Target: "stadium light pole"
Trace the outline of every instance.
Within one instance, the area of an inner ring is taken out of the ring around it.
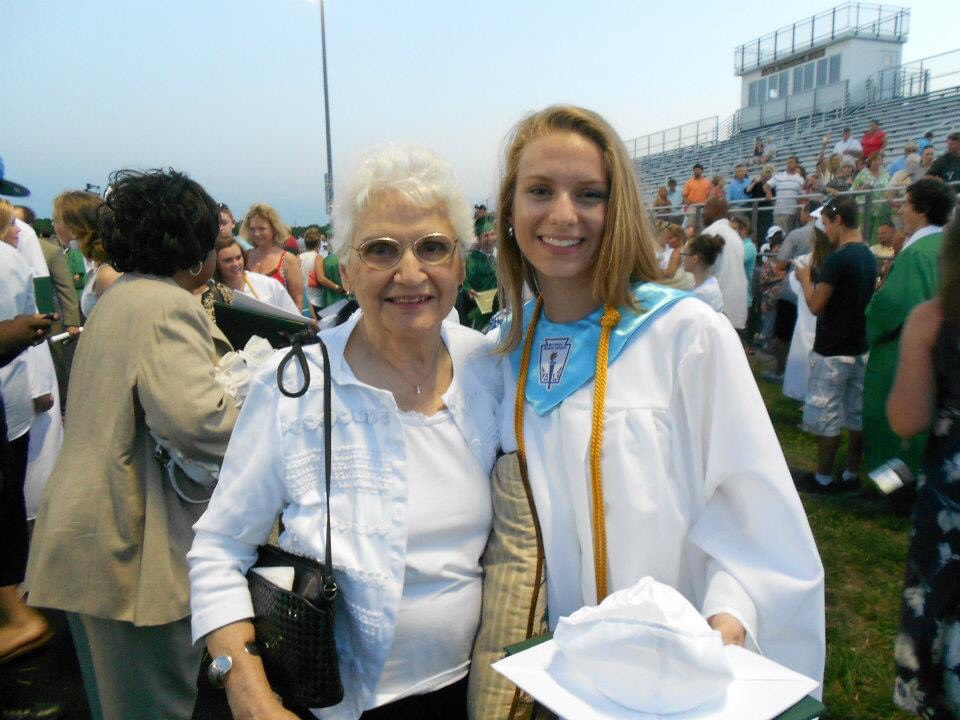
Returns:
[[[325,194],[328,223],[331,215],[333,199],[333,179],[332,150],[330,126],[330,115],[327,73],[327,64],[325,30],[324,0],[319,0],[321,28],[322,70],[323,78],[323,88],[325,123],[326,157],[327,171],[325,175]]]

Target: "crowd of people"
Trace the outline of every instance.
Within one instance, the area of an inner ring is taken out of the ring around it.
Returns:
[[[754,156],[735,163],[732,178],[721,173],[708,178],[701,163],[694,164],[690,177],[680,186],[675,178],[668,178],[666,186],[659,187],[651,204],[658,221],[683,225],[697,222],[698,209],[710,198],[723,197],[746,213],[757,207],[758,236],[763,237],[769,225],[776,225],[788,233],[798,223],[804,201],[812,197],[833,197],[852,192],[857,195],[862,205],[869,197],[871,217],[865,224],[869,231],[871,244],[876,241],[878,229],[884,222],[892,221],[899,230],[903,228],[896,211],[904,189],[924,176],[938,177],[949,183],[960,182],[960,133],[952,131],[947,134],[943,148],[938,151],[933,132],[907,141],[898,157],[887,145],[887,137],[879,122],[874,119],[860,138],[854,137],[850,127],[844,128],[840,139],[831,145],[831,134],[824,136],[813,168],[805,168],[794,154],[787,156],[781,170],[777,171],[776,148],[771,139],[765,142],[758,137]]]
[[[924,176],[908,184],[897,217],[884,217],[872,247],[862,235],[860,205],[843,193],[793,208],[809,188],[794,157],[777,173],[769,143],[760,149],[761,177],[707,180],[697,165],[676,204],[674,182],[648,212],[624,144],[604,118],[580,107],[554,105],[520,120],[507,139],[496,213],[467,205],[451,166],[426,148],[391,144],[368,150],[338,190],[330,239],[314,226],[295,239],[274,208],[257,202],[238,223],[231,211],[183,173],[117,171],[104,197],[68,190],[53,203],[54,238],[42,240],[0,200],[4,277],[0,323],[3,408],[0,664],[44,646],[52,632],[39,607],[65,611],[93,718],[191,718],[203,650],[236,718],[511,718],[530,711],[530,699],[488,667],[512,644],[555,629],[560,619],[650,577],[677,590],[724,642],[743,646],[821,682],[825,656],[823,568],[802,506],[748,362],[758,333],[774,342],[778,375],[802,368],[805,427],[819,438],[818,470],[799,489],[826,493],[858,484],[861,453],[886,453],[874,437],[918,434],[958,396],[936,392],[955,366],[956,290],[941,291],[940,268],[955,282],[957,230],[943,230],[956,202],[948,183]],[[246,574],[267,542],[318,561],[331,552],[340,594],[335,635],[344,700],[329,708],[299,708],[274,693],[257,644],[257,625]],[[933,543],[955,543],[955,532],[918,515],[908,580],[928,601],[906,601],[897,648],[896,703],[919,712],[960,701],[935,642],[948,643],[957,603],[932,601],[957,580],[949,561],[933,562]],[[242,394],[222,380],[221,359],[236,350],[218,324],[218,308],[239,293],[303,318],[312,332],[252,365]],[[903,455],[928,482],[918,492],[924,514],[955,507],[951,476],[930,460],[955,450],[956,427],[939,422],[925,456]],[[905,377],[898,355],[904,353],[938,347],[925,386]],[[738,208],[739,194],[771,203],[772,223],[761,230]],[[925,397],[926,418],[901,421],[897,397]],[[846,471],[832,477],[842,431],[850,433]],[[48,706],[16,706],[22,718],[51,717]],[[0,194],[24,196],[26,189],[0,177]]]

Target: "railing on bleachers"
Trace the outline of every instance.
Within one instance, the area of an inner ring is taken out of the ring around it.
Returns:
[[[867,79],[867,96],[869,102],[881,102],[892,99],[914,97],[960,85],[960,50],[953,50],[906,63],[894,68],[883,68]]]
[[[719,117],[715,115],[704,119],[688,123],[625,141],[626,148],[634,160],[644,157],[686,147],[700,147],[718,142]]]
[[[735,49],[735,74],[741,75],[785,57],[791,56],[834,41],[838,38],[848,35],[905,41],[909,28],[910,12],[909,8],[880,5],[871,3],[845,3],[743,44]]]
[[[776,162],[780,167],[788,154],[796,154],[808,171],[814,168],[821,140],[827,131],[833,136],[831,144],[837,140],[843,126],[853,126],[857,135],[865,129],[870,118],[878,117],[888,134],[888,161],[899,156],[907,139],[919,138],[927,131],[934,131],[938,154],[942,151],[945,134],[956,125],[960,116],[960,78],[957,85],[923,95],[857,106],[848,106],[842,110],[820,113],[765,127],[761,130],[737,132],[736,117],[730,118],[719,125],[717,143],[681,149],[639,158],[635,162],[645,197],[652,201],[659,186],[664,185],[668,177],[676,177],[682,184],[694,162],[703,163],[707,177],[720,173],[729,178],[736,163],[751,159],[755,137],[762,135],[764,139],[772,136],[777,147]],[[953,53],[960,56],[960,50]]]

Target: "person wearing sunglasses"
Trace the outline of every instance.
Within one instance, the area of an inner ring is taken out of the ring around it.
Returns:
[[[332,487],[330,502],[334,571],[345,602],[338,606],[337,643],[345,700],[322,714],[323,718],[466,718],[466,679],[480,615],[482,580],[480,561],[492,524],[490,476],[498,446],[496,415],[502,383],[491,340],[456,323],[446,321],[465,275],[465,247],[473,237],[471,214],[450,166],[426,149],[388,144],[366,154],[339,195],[333,218],[342,281],[360,307],[345,323],[319,333],[329,352],[332,387]],[[252,565],[257,546],[267,540],[278,514],[283,516],[279,546],[320,560],[324,554],[322,351],[315,345],[303,348],[313,382],[299,399],[281,395],[277,381],[278,356],[254,377],[221,472],[218,490],[198,525],[190,559],[195,641],[205,638],[211,657],[230,656],[232,666],[222,682],[235,717],[293,718],[272,694],[260,660],[244,651],[254,636],[250,596],[242,570]]]

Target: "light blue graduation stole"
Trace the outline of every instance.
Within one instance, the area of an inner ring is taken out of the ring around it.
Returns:
[[[525,398],[541,417],[556,407],[564,400],[592,380],[594,376],[597,349],[601,331],[600,321],[604,308],[601,306],[584,318],[571,323],[553,323],[541,313],[534,333]],[[637,332],[661,312],[682,298],[688,297],[689,293],[646,281],[632,286],[632,291],[641,309],[639,313],[629,308],[620,308],[621,320],[610,334],[609,361],[611,365]],[[523,306],[523,334],[529,327],[536,301],[532,299]],[[510,353],[509,357],[515,376],[519,376],[523,342],[520,346]]]

